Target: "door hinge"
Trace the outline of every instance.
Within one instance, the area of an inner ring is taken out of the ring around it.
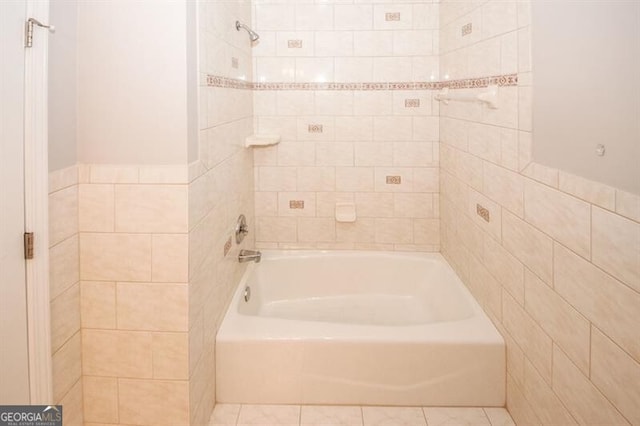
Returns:
[[[25,24],[25,47],[30,49],[33,45],[33,35],[34,25],[47,29],[51,32],[55,32],[55,27],[52,25],[46,25],[33,18],[29,18]]]
[[[25,232],[24,235],[24,255],[25,259],[29,260],[34,258],[34,233],[32,232]]]

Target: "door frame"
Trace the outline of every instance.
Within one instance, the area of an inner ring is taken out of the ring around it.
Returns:
[[[33,47],[25,49],[25,109],[24,113],[25,209],[25,232],[34,232],[34,258],[26,261],[26,281],[30,396],[31,404],[53,404],[50,308],[49,269],[48,175],[48,113],[47,109],[48,87],[48,30],[37,27],[34,31],[34,40]],[[26,0],[27,19],[32,17],[44,23],[49,23],[49,0]]]

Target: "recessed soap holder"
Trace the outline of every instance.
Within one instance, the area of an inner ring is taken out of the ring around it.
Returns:
[[[245,237],[249,232],[247,223],[245,215],[241,214],[238,218],[236,223],[235,232],[235,240],[238,245],[243,241]]]

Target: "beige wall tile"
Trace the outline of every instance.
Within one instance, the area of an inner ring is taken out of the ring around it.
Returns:
[[[293,242],[297,241],[297,218],[292,218],[265,217],[261,218],[257,218],[256,241],[265,242]]]
[[[552,283],[552,239],[507,211],[503,211],[502,219],[503,245],[507,250],[522,262],[547,283]]]
[[[591,245],[591,213],[590,204],[540,184],[527,180],[525,184],[525,220],[537,227],[577,253],[588,259],[590,255]]]
[[[479,226],[478,226],[466,215],[462,212],[459,212],[459,214],[455,219],[457,222],[457,234],[460,238],[460,242],[466,246],[472,254],[479,258],[482,258],[483,245],[483,241],[486,235]]]
[[[376,167],[374,172],[375,192],[413,192],[413,168],[397,167],[389,168],[383,167]],[[400,176],[400,184],[390,184],[386,181],[388,176]]]
[[[485,266],[489,271],[521,305],[524,305],[524,266],[495,240],[489,237],[484,237],[484,244],[483,258]]]
[[[117,283],[116,292],[117,325],[119,329],[128,330],[175,331],[188,331],[188,286],[183,284],[149,284]]]
[[[315,144],[316,146],[316,165],[321,166],[354,166],[354,144],[346,142],[319,142]],[[345,138],[341,140],[352,140]]]
[[[530,362],[525,359],[525,382],[523,392],[525,397],[536,410],[536,414],[544,424],[555,425],[577,425],[575,419],[571,416],[558,397],[554,393],[549,384],[547,384]]]
[[[81,291],[81,320],[83,328],[91,328],[112,329],[116,329],[116,298],[115,283],[111,282],[96,282],[84,281],[80,283]]]
[[[440,188],[439,181],[439,169],[434,167],[415,167],[413,170],[413,192],[425,192],[438,193]]]
[[[505,408],[499,407],[486,407],[482,410],[484,410],[489,420],[492,425],[509,426],[515,426],[515,423],[512,419],[509,413]]]
[[[152,237],[152,281],[157,282],[187,282],[189,270],[188,267],[188,234],[154,234]]]
[[[79,232],[113,232],[115,228],[114,185],[106,184],[80,184],[78,188],[79,204]]]
[[[63,169],[57,170],[49,173],[49,194],[56,192],[64,188],[79,184],[78,183],[78,165],[74,165]]]
[[[336,167],[335,185],[335,189],[339,191],[350,191],[359,192],[374,191],[374,169],[370,167]]]
[[[80,263],[81,279],[86,280],[115,281],[151,281],[151,235],[117,234],[99,234],[85,233],[80,235]]]
[[[476,190],[482,190],[483,186],[483,160],[475,156],[459,150],[455,150],[455,163],[454,174],[460,179]],[[490,182],[490,189],[495,189]]]
[[[527,269],[525,273],[525,309],[553,340],[555,344],[559,345],[586,376],[589,372],[590,342],[590,322],[554,291]]]
[[[375,142],[371,143],[367,142],[362,142],[354,144],[354,164],[357,166],[390,166],[394,165],[394,143]]]
[[[82,334],[82,370],[84,375],[115,377],[129,377],[152,378],[152,338],[150,333],[138,332],[83,329]]]
[[[413,233],[414,243],[422,245],[440,245],[440,221],[437,219],[413,219]]]
[[[267,164],[254,163],[257,165],[261,165],[265,166],[269,165],[288,166],[314,166],[316,163],[316,143],[312,142],[285,142],[277,145],[277,154],[275,163]],[[266,155],[262,155],[262,163],[265,159]]]
[[[259,167],[257,170],[257,178],[258,177],[256,189],[262,191],[295,191],[296,189],[297,171],[295,167]]]
[[[425,218],[430,218],[435,217],[433,209],[434,205],[433,200],[433,195],[430,193],[396,193],[394,196],[394,217]]]
[[[153,365],[153,375],[154,379],[178,379],[189,380],[189,344],[188,333],[154,333],[152,337]]]
[[[138,183],[139,175],[138,168],[134,166],[103,165],[97,165],[89,165],[90,181],[92,183]]]
[[[519,174],[487,162],[484,162],[483,184],[482,193],[520,217],[524,216],[524,179]]]
[[[255,192],[255,214],[260,217],[267,216],[278,216],[278,192]]]
[[[397,142],[393,144],[393,166],[406,167],[426,167],[434,165],[434,143],[426,143],[424,142],[412,143]],[[381,166],[390,165],[384,163],[376,163],[370,165]]]
[[[143,166],[139,167],[139,182],[142,184],[185,184],[189,183],[188,166],[182,165],[168,165],[166,166]]]
[[[188,232],[188,187],[184,185],[116,185],[115,190],[115,228],[117,232],[154,232],[161,233]]]
[[[336,221],[332,218],[298,218],[298,241],[303,242],[316,242],[320,241],[327,242],[335,241],[336,237],[336,232],[335,227]]]
[[[81,337],[79,332],[71,337],[60,349],[53,354],[52,361],[52,377],[53,397],[54,401],[59,402],[71,389],[80,378],[82,373]]]
[[[393,217],[394,213],[394,194],[390,193],[358,192],[355,195],[356,208],[358,217]]]
[[[565,192],[581,199],[600,206],[609,210],[615,210],[616,190],[609,186],[561,171],[559,171],[559,189]]]
[[[469,193],[469,202],[467,212],[472,221],[482,229],[492,235],[496,240],[500,241],[502,237],[502,232],[501,227],[502,223],[501,212],[501,207],[480,193],[470,188]],[[489,211],[489,220],[488,222],[477,213],[478,206],[481,206]]]
[[[450,200],[453,204],[457,205],[461,209],[466,209],[468,205],[468,194],[469,190],[468,186],[452,175],[446,172],[441,171],[440,184],[441,192],[442,196]]]
[[[404,244],[413,242],[413,223],[411,219],[402,218],[394,219],[378,218],[376,221],[376,227],[375,242],[380,243],[397,243]]]
[[[640,222],[640,195],[632,194],[631,193],[619,190],[616,190],[616,200],[615,211],[619,214],[626,217],[636,221],[636,222]]]
[[[553,384],[553,389],[579,424],[592,425],[631,425],[624,418],[595,386],[590,382],[558,347],[554,347]]]
[[[542,422],[537,415],[535,409],[524,396],[523,392],[518,384],[514,380],[508,373],[507,378],[507,399],[506,406],[510,414],[518,426],[541,426]]]
[[[474,256],[470,256],[469,269],[470,278],[469,283],[473,294],[485,309],[491,311],[492,315],[500,321],[502,317],[502,290],[499,282],[495,280],[481,262]]]
[[[79,263],[79,243],[78,236],[75,235],[67,239],[52,247],[49,252],[49,274],[50,296],[51,300],[55,298],[79,281],[80,268]]]
[[[592,336],[591,357],[592,361],[591,380],[600,390],[616,407],[626,418],[632,424],[640,424],[640,412],[638,402],[640,398],[640,364],[634,360],[617,345],[596,328],[592,326]]]
[[[53,193],[49,195],[49,246],[51,247],[70,237],[78,232],[78,187],[74,185]]]
[[[532,363],[548,383],[551,383],[552,353],[552,340],[521,306],[507,293],[503,291],[503,325],[509,332],[513,338],[523,350],[526,356]]]
[[[601,209],[594,206],[592,214],[592,230],[593,246],[592,261],[609,273],[627,284],[636,290],[640,292],[640,224]]]
[[[77,283],[56,298],[51,303],[51,310],[50,314],[51,322],[51,347],[52,353],[56,352],[69,338],[80,330],[80,284]]]
[[[164,425],[168,426],[185,425],[189,424],[189,393],[188,382],[181,381],[142,380],[118,379],[119,399],[118,404],[121,423],[154,426]]]
[[[278,216],[283,217],[289,216],[290,217],[312,217],[316,216],[316,192],[281,192],[277,194],[278,198]],[[303,204],[301,209],[299,203],[294,203],[301,200]],[[292,208],[292,201],[297,207]]]
[[[373,243],[375,240],[375,219],[371,218],[363,218],[351,223],[336,223],[336,241],[341,242],[366,242]]]
[[[335,167],[297,167],[297,191],[336,191],[336,171]],[[285,184],[281,184],[278,186],[273,185],[276,191],[296,191],[296,184],[295,179],[293,182],[289,181]],[[262,182],[257,186],[262,188]]]
[[[636,360],[640,360],[640,329],[637,325],[637,320],[640,316],[640,295],[591,264],[560,245],[556,244],[554,248],[554,280],[555,290],[596,326],[629,352]]]
[[[63,405],[64,426],[84,426],[83,405],[83,389],[82,380],[78,379],[74,385],[61,400],[58,404]]]
[[[522,174],[547,185],[558,189],[559,176],[559,171],[556,169],[544,166],[535,162],[531,162],[523,171],[522,169]]]
[[[332,192],[316,192],[316,217],[335,217],[336,203],[354,203],[354,193]]]
[[[119,419],[118,412],[118,386],[116,378],[110,378],[90,376],[83,376],[84,402],[84,417],[87,422],[118,423]]]

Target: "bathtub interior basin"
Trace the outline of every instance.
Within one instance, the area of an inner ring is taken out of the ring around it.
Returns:
[[[255,269],[253,279],[248,283],[250,295],[248,302],[237,304],[238,314],[282,319],[368,325],[395,326],[413,325],[465,319],[474,315],[474,306],[458,286],[446,284],[451,282],[453,272],[438,254],[416,256],[392,256],[385,254],[348,252],[302,253],[297,254],[268,252],[265,257],[266,261]]]
[[[263,251],[263,262],[250,265],[238,286],[216,337],[216,381],[218,402],[230,403],[485,406],[503,406],[505,395],[505,347],[502,337],[441,255],[432,253],[285,251]]]

